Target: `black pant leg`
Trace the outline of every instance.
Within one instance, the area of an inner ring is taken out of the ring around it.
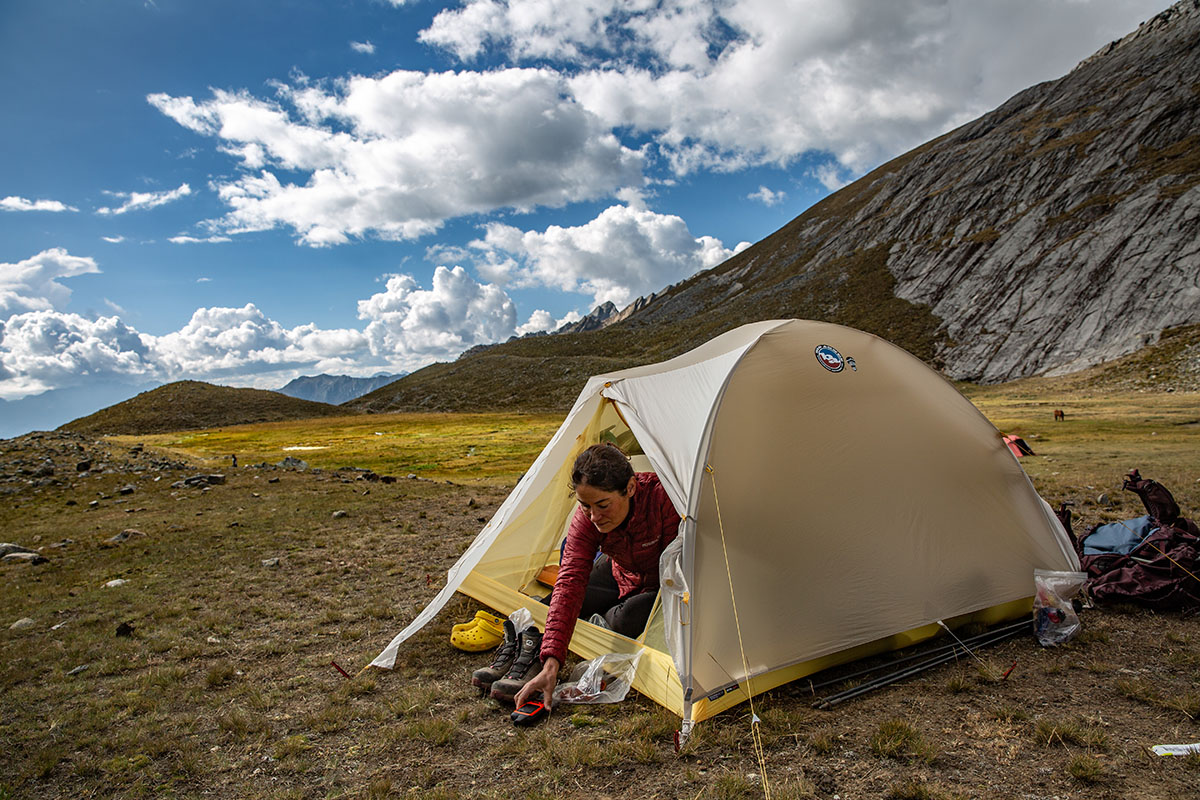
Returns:
[[[579,617],[586,620],[594,614],[603,614],[619,602],[620,596],[619,590],[612,572],[611,560],[605,555],[601,555],[594,564],[589,580]]]
[[[608,610],[604,615],[610,629],[617,633],[632,638],[636,638],[641,635],[645,628],[657,595],[657,591],[650,591],[630,596]]]

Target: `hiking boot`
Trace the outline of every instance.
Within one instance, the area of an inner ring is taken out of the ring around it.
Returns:
[[[511,667],[505,677],[492,683],[490,694],[492,698],[511,704],[522,687],[538,673],[541,664],[540,655],[542,635],[536,628],[531,626],[519,634],[516,654]]]
[[[483,695],[489,694],[493,683],[506,675],[511,668],[516,657],[519,641],[512,621],[507,619],[503,621],[504,640],[497,650],[491,665],[473,672],[471,680],[472,685],[478,687]]]

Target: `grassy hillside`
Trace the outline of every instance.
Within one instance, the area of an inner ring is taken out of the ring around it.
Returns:
[[[564,413],[575,400],[589,376],[673,358],[746,320],[732,319],[730,309],[718,303],[704,322],[651,326],[633,321],[579,334],[532,337],[466,353],[457,362],[436,364],[344,405],[345,409],[398,413],[398,411],[490,411],[491,410]],[[1159,342],[1126,357],[1060,378],[1031,378],[995,387],[998,392],[1157,390],[1200,391],[1200,324],[1165,330]],[[867,287],[879,283],[861,280],[860,302],[847,305],[837,322],[877,333],[892,342],[918,343],[910,352],[929,358],[933,345],[933,317],[889,295],[870,296]],[[797,316],[810,319],[797,308],[766,309],[763,319]],[[849,305],[862,309],[851,315]]]
[[[62,425],[59,430],[91,435],[160,433],[249,423],[332,416],[344,416],[352,411],[331,405],[293,398],[274,392],[255,389],[223,387],[196,381],[179,381],[138,395],[131,399]]]
[[[377,411],[464,411],[500,408],[536,411],[566,411],[588,378],[596,374],[665,360],[690,350],[722,333],[752,321],[791,318],[824,320],[875,333],[933,364],[938,320],[926,308],[893,296],[894,279],[885,267],[886,249],[879,247],[834,261],[804,277],[780,276],[777,283],[726,301],[710,281],[698,276],[668,290],[662,297],[682,296],[687,304],[705,311],[685,320],[657,317],[653,310],[602,329],[583,333],[530,337],[465,353],[453,363],[435,364],[344,405],[350,408]],[[756,253],[767,252],[778,258],[790,240],[787,227],[775,235],[717,268],[732,276],[755,265]],[[758,276],[771,274],[760,264]]]

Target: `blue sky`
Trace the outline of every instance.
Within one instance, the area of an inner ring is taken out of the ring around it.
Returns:
[[[472,0],[446,4],[413,0],[4,0],[0,16],[0,402],[39,400],[47,427],[70,419],[54,393],[89,394],[89,386],[141,387],[184,378],[274,389],[299,374],[410,371],[476,344],[558,326],[609,300],[620,307],[713,265],[777,229],[826,194],[889,158],[983,113],[1032,83],[1056,78],[1166,5],[1136,0]]]

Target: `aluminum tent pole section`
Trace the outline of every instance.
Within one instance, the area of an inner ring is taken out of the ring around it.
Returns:
[[[679,656],[684,670],[679,674],[683,696],[682,719],[679,734],[678,745],[682,746],[689,739],[694,723],[693,716],[692,641],[693,621],[689,594],[685,594],[681,601],[681,652]],[[694,585],[694,558],[696,525],[694,517],[690,513],[681,521],[679,535],[683,539],[681,558],[681,565],[689,592]],[[685,620],[682,614],[687,614]]]

